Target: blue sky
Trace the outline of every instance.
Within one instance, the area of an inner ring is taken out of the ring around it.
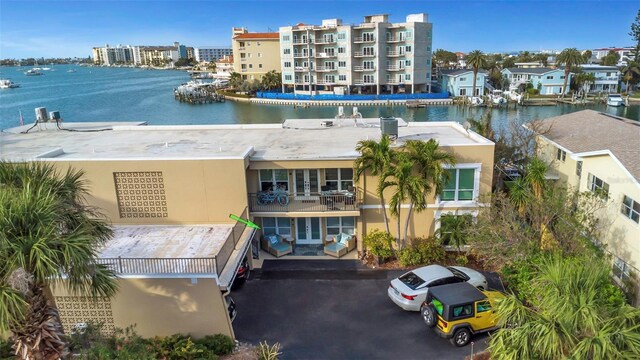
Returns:
[[[402,22],[408,13],[426,12],[434,26],[433,47],[466,52],[478,48],[486,52],[522,50],[561,49],[568,47],[589,48],[632,45],[628,30],[640,6],[638,1],[446,1],[359,0],[327,1],[318,0],[274,1],[269,0],[221,1],[118,1],[58,1],[0,0],[0,58],[89,56],[93,46],[101,46],[105,44],[160,45],[178,41],[190,46],[222,46],[230,44],[230,35],[232,26],[246,26],[251,31],[277,31],[278,27],[297,23],[320,24],[322,19],[341,18],[346,23],[359,23],[366,14],[389,13],[392,22]]]

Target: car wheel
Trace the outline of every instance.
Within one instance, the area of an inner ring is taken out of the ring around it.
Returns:
[[[434,327],[436,323],[436,319],[435,312],[433,308],[433,307],[426,305],[428,306],[424,306],[421,310],[422,317],[425,323],[428,327]]]
[[[451,339],[452,344],[453,344],[458,347],[461,347],[466,345],[470,342],[471,334],[468,328],[459,328],[454,332],[454,336]]]

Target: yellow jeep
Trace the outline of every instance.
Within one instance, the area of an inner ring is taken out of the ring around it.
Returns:
[[[498,319],[494,310],[497,301],[505,296],[501,293],[496,291],[481,291],[467,282],[462,282],[447,285],[437,286],[430,289],[427,299],[421,306],[421,314],[427,326],[432,327],[436,333],[442,337],[450,339],[451,343],[459,347],[467,345],[471,339],[472,334],[482,333],[496,329],[498,325]]]

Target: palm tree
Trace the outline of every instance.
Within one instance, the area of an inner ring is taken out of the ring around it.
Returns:
[[[408,227],[408,222],[411,217],[413,210],[420,211],[426,209],[427,203],[425,189],[429,188],[428,182],[425,178],[414,172],[414,163],[406,153],[400,152],[395,155],[395,161],[391,164],[381,176],[382,180],[379,184],[378,193],[382,193],[387,189],[392,188],[394,192],[390,200],[390,211],[392,216],[396,217],[398,234],[397,243],[398,250],[402,250],[406,242],[406,230],[403,238],[401,228],[401,212],[402,204],[406,201],[410,202],[406,228]]]
[[[449,181],[450,173],[445,170],[445,166],[453,166],[456,162],[456,157],[447,152],[440,150],[438,141],[431,139],[426,142],[414,140],[410,140],[406,141],[405,146],[406,153],[409,160],[417,169],[418,176],[423,180],[421,192],[425,205],[430,194],[434,195],[439,194],[444,190],[445,184]],[[405,225],[405,243],[412,212],[413,206],[411,204]],[[417,213],[425,209],[424,208],[418,206],[414,208]],[[423,200],[418,200],[411,203],[421,204]]]
[[[472,67],[473,71],[473,79],[472,96],[476,96],[476,86],[477,74],[480,68],[485,68],[487,60],[485,55],[482,51],[478,50],[474,50],[469,53],[465,58],[467,65]]]
[[[530,194],[530,190],[528,185],[524,178],[520,177],[515,179],[508,188],[509,192],[509,198],[513,204],[518,210],[518,212],[521,218],[525,218],[526,208],[529,204],[531,199]]]
[[[587,92],[588,93],[590,85],[594,83],[596,79],[594,74],[592,73],[585,73],[583,72],[578,74],[574,77],[576,77],[575,81],[578,86],[579,90],[580,88],[586,97]]]
[[[393,151],[391,147],[391,141],[388,135],[384,134],[378,143],[374,140],[362,140],[357,143],[356,150],[361,155],[354,161],[354,185],[358,182],[361,176],[368,172],[373,176],[378,176],[379,185],[382,181],[382,175],[391,164],[393,156]],[[383,192],[378,190],[377,195],[380,199],[381,206],[381,210],[383,214],[385,224],[386,232],[389,233],[389,225],[386,210],[386,205]]]
[[[52,166],[44,163],[19,164],[0,162],[0,182],[3,188],[0,194],[0,258],[4,261],[0,271],[0,330],[11,331],[16,353],[21,359],[58,359],[66,356],[68,351],[57,310],[46,295],[50,284],[64,276],[66,285],[75,293],[94,296],[111,297],[117,289],[114,273],[102,265],[96,264],[97,249],[111,237],[111,231],[97,210],[86,205],[83,198],[88,194],[86,182],[82,178],[83,172],[70,170],[63,174],[56,172]]]
[[[458,248],[459,253],[461,250],[461,246],[465,244],[468,229],[471,222],[471,215],[445,215],[439,218],[440,228],[438,229],[437,234],[443,244],[454,245]]]
[[[569,78],[569,76],[572,66],[580,64],[584,62],[584,58],[580,51],[575,48],[567,48],[562,51],[557,57],[556,62],[564,65],[564,81],[562,95],[563,98],[567,90],[567,85]]]
[[[242,84],[243,82],[242,75],[239,73],[235,72],[231,72],[230,74],[229,83],[230,86],[235,89],[239,88]]]
[[[275,71],[276,70],[272,70],[263,75],[262,80],[262,85],[264,89],[272,89],[281,86],[281,74]]]
[[[496,332],[488,341],[492,359],[502,360],[521,359],[625,359],[640,358],[640,310],[629,305],[610,300],[610,296],[603,296],[619,290],[610,282],[610,268],[603,260],[595,258],[563,258],[559,255],[544,261],[530,283],[531,293],[537,295],[527,299],[528,304],[524,304],[514,296],[508,296],[497,304],[497,314],[504,328]]]
[[[472,130],[484,137],[495,142],[496,141],[492,123],[492,112],[486,112],[480,119],[470,118],[467,119],[470,125]]]
[[[548,168],[546,164],[540,159],[534,156],[530,161],[526,168],[525,180],[533,192],[536,199],[540,200],[542,197],[543,191],[546,185],[546,173]]]
[[[629,89],[629,84],[634,78],[636,79],[640,79],[640,67],[637,62],[632,61],[626,66],[622,69],[623,79],[624,80],[626,85],[625,88],[628,94],[630,92]]]

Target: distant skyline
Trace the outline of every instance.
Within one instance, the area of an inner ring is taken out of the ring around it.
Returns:
[[[120,1],[57,1],[1,0],[0,5],[0,58],[57,57],[88,57],[93,46],[116,45],[168,45],[176,41],[189,46],[230,46],[231,27],[245,27],[254,32],[277,31],[279,27],[299,23],[320,24],[323,19],[340,18],[346,23],[360,23],[365,15],[384,13],[390,14],[390,22],[403,22],[407,13],[429,13],[429,21],[434,24],[433,49],[467,52],[476,49],[488,52],[559,50],[569,47],[591,49],[600,47],[633,45],[628,32],[640,6],[638,1],[406,1],[399,0],[287,1],[254,0],[236,1]]]

